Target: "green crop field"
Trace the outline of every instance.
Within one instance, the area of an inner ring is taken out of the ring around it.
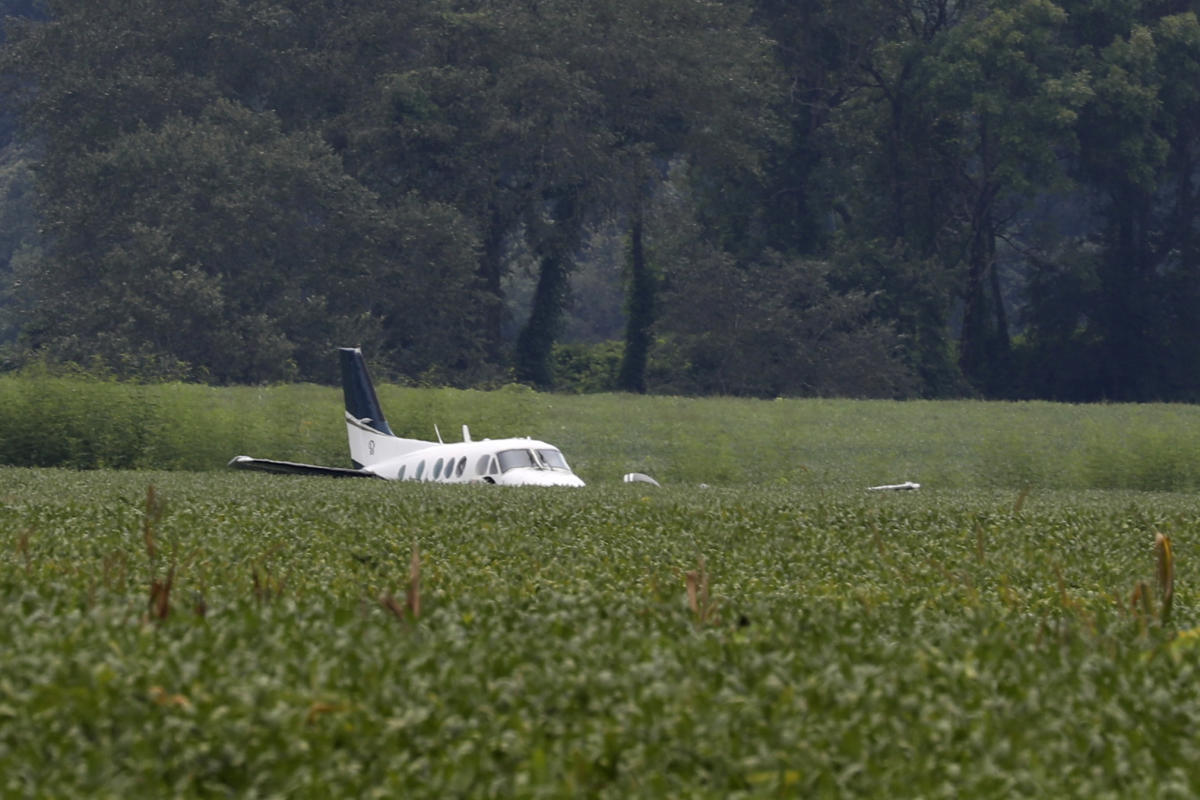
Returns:
[[[411,420],[541,436],[561,445],[589,487],[555,491],[283,477],[222,471],[228,451],[344,463],[336,391],[313,387],[226,390],[65,382],[35,426],[94,454],[94,463],[138,469],[0,468],[0,797],[69,797],[1194,797],[1200,790],[1200,620],[1196,591],[1199,507],[1193,407],[951,403],[765,402],[382,388],[383,405]],[[15,454],[15,409],[33,409],[52,383],[6,382],[5,448]],[[865,485],[912,479],[925,484],[919,493],[870,493]],[[621,471],[650,471],[665,487],[619,483]]]
[[[1082,406],[1040,402],[910,401],[692,399],[625,395],[549,396],[515,385],[491,392],[382,386],[378,394],[390,424],[401,435],[432,440],[437,425],[449,441],[458,439],[460,424],[468,423],[475,438],[529,435],[560,445],[579,474],[591,484],[618,480],[625,471],[648,472],[667,484],[760,485],[844,489],[910,480],[935,488],[1200,490],[1200,406],[1159,404]],[[0,376],[0,465],[128,468],[197,471],[221,470],[234,454],[349,466],[340,389],[310,385],[221,388],[183,384],[139,385],[33,374]]]

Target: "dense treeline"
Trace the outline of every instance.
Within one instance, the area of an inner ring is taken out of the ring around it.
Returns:
[[[1059,0],[710,0],[98,0],[4,1],[3,107],[0,111],[0,328],[6,363],[74,361],[124,375],[181,377],[225,383],[332,378],[332,346],[359,342],[391,377],[468,386],[504,380],[636,390],[763,395],[939,396],[961,394],[1082,400],[1197,399],[1200,395],[1200,225],[1200,31],[1194,2]],[[620,346],[559,347],[567,317],[600,297],[571,281],[591,263],[597,238],[620,238],[626,329]],[[525,305],[510,302],[523,275],[531,281]]]

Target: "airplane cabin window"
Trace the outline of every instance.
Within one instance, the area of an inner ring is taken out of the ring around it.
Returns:
[[[418,465],[415,474],[415,479],[420,480],[422,479],[425,467],[425,462],[421,461]]]
[[[405,476],[405,469],[406,465],[402,465],[398,471],[397,480],[404,480]]]
[[[439,458],[435,463],[433,468],[432,475],[432,479],[435,480],[439,479],[441,475],[443,463],[443,459]]]
[[[459,459],[459,461],[455,470],[455,477],[461,477],[465,469],[467,461],[467,458],[464,456]]]
[[[478,461],[475,468],[476,474],[483,475],[487,474],[489,465],[490,455],[483,455]]]

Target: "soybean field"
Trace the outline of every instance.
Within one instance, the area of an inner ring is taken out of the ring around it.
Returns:
[[[27,374],[0,378],[0,535],[0,796],[17,798],[176,797],[985,797],[1191,797],[1200,793],[1200,603],[1196,594],[1200,529],[1200,410],[1193,406],[713,399],[544,395],[513,386],[489,392],[380,386],[380,398],[394,430],[421,438],[469,422],[476,437],[530,435],[559,444],[588,487],[576,490],[509,489],[232,473],[224,464],[235,453],[345,466],[347,457],[339,391],[317,386],[219,388]],[[867,492],[870,484],[920,482],[917,492]],[[628,471],[651,473],[663,487],[620,482]]]
[[[208,472],[5,468],[0,471],[0,784],[5,797],[500,797],[1187,797],[1200,789],[1196,540],[1200,505],[1192,493],[1022,489],[926,489],[910,493],[874,493],[838,486],[651,486],[606,481],[581,490],[496,489]]]

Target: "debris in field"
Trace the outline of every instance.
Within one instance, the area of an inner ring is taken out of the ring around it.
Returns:
[[[910,491],[920,489],[920,484],[910,481],[905,483],[883,485],[868,487],[867,491]]]
[[[655,486],[661,486],[658,481],[646,474],[633,472],[635,473],[626,473],[623,478],[623,482],[630,483],[639,482],[651,484]]]

